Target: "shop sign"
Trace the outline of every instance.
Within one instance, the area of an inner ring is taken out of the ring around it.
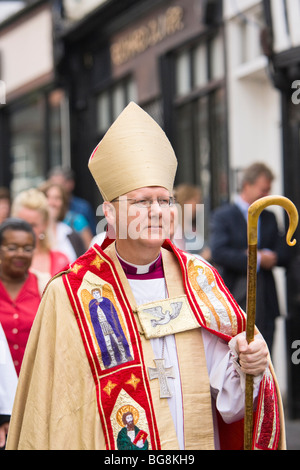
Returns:
[[[112,62],[115,67],[123,64],[134,58],[148,49],[158,44],[168,37],[171,36],[184,28],[184,19],[183,8],[179,6],[174,6],[167,9],[165,13],[161,14],[156,17],[151,19],[144,24],[125,35],[112,44],[110,49]]]

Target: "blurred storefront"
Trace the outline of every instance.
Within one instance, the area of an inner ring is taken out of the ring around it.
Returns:
[[[154,0],[150,2],[145,0],[56,0],[52,2],[41,1],[29,2],[27,7],[0,25],[2,72],[1,80],[8,84],[6,105],[0,107],[1,145],[6,163],[0,175],[0,184],[11,183],[12,193],[26,186],[37,184],[46,174],[48,169],[57,164],[71,165],[78,176],[76,190],[78,194],[88,199],[97,207],[100,197],[87,168],[87,162],[90,154],[109,126],[129,101],[134,100],[145,109],[162,125],[174,146],[179,160],[177,180],[201,185],[208,218],[210,210],[229,198],[226,83],[225,76],[224,31],[221,0]]]
[[[177,182],[188,182],[198,184],[202,187],[204,202],[208,212],[229,198],[237,190],[239,171],[256,160],[262,160],[272,165],[276,175],[276,192],[284,192],[284,178],[295,177],[289,165],[282,173],[281,130],[281,94],[271,83],[266,52],[261,46],[261,33],[265,25],[263,2],[256,0],[239,0],[227,2],[219,0],[129,0],[26,0],[1,3],[19,4],[18,11],[4,19],[0,17],[0,85],[0,137],[1,155],[0,184],[11,185],[13,192],[43,179],[51,167],[58,164],[71,165],[78,176],[76,191],[98,206],[99,194],[93,182],[86,165],[91,152],[115,118],[130,100],[134,100],[149,112],[163,127],[175,148],[179,163]],[[297,109],[290,107],[290,114]]]
[[[6,3],[19,4],[19,10],[11,17],[7,12],[7,17],[0,24],[0,81],[5,84],[5,94],[0,110],[0,129],[1,155],[0,184],[10,186],[13,195],[31,185],[35,186],[42,181],[49,166],[55,164],[59,164],[63,161],[69,162],[69,143],[67,98],[64,90],[56,86],[53,56],[52,27],[52,12],[49,2],[43,1],[33,2],[3,2]]]
[[[63,27],[56,34],[58,76],[68,91],[70,101],[72,162],[76,172],[83,176],[78,183],[82,192],[88,185],[95,190],[93,199],[99,201],[98,191],[90,185],[86,169],[86,163],[90,153],[114,120],[129,101],[134,100],[155,118],[164,129],[174,146],[179,162],[177,182],[188,182],[201,185],[208,216],[209,210],[228,198],[228,169],[224,35],[222,16],[222,1],[210,2],[198,0],[148,1],[125,0],[121,2],[110,1],[102,2],[100,7],[68,27]],[[67,17],[72,5],[70,0],[65,3]]]

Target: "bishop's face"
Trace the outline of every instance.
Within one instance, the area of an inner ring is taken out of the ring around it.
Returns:
[[[112,201],[113,208],[115,212],[115,221],[117,240],[122,241],[123,245],[127,243],[132,245],[133,243],[137,247],[160,247],[166,238],[170,238],[170,228],[172,225],[174,214],[169,203],[170,197],[168,189],[160,187],[144,187],[130,192]]]

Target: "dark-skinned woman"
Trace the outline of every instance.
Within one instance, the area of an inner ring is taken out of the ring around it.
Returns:
[[[41,273],[31,272],[30,268],[35,247],[35,236],[31,226],[25,220],[9,218],[0,225],[0,322],[5,333],[17,375],[19,375],[23,357],[29,334],[41,299],[41,295],[48,278]]]

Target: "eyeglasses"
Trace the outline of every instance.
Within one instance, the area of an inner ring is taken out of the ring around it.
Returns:
[[[174,205],[175,201],[175,197],[170,197],[168,198],[158,198],[154,201],[151,199],[129,199],[131,198],[123,199],[115,199],[110,202],[125,202],[129,201],[133,203],[131,204],[136,206],[136,207],[148,209],[154,204],[154,202],[157,202],[161,209],[162,208],[166,208]]]
[[[34,252],[35,247],[31,245],[22,246],[12,245],[2,245],[0,248],[7,252],[12,254],[15,253],[19,252],[19,250],[26,254],[30,254]]]

